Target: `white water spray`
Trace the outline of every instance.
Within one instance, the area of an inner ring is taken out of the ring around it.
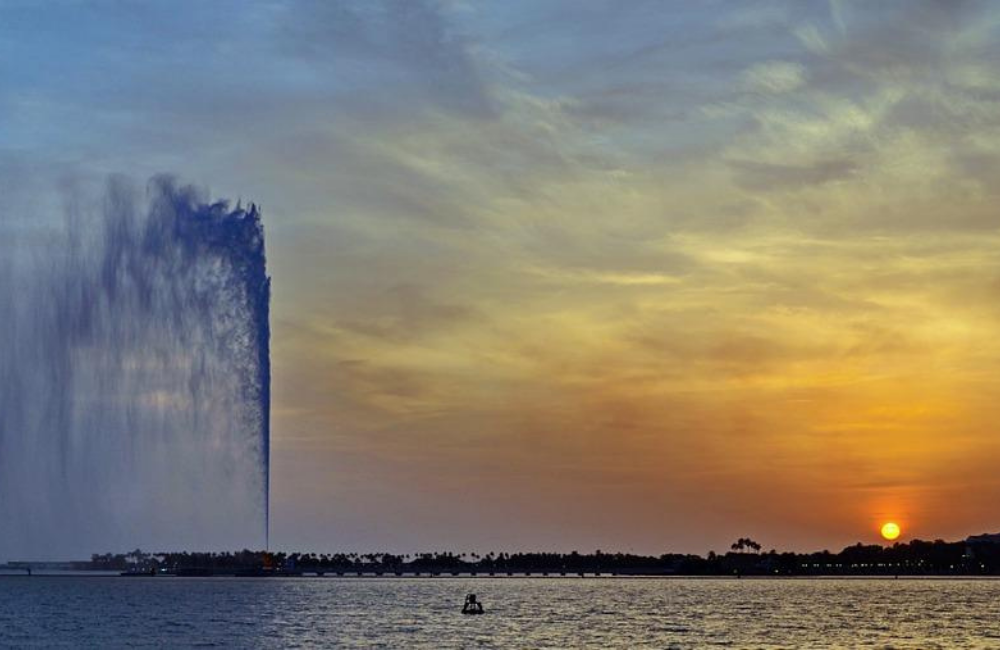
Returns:
[[[196,191],[160,176],[149,183],[146,198],[121,179],[110,182],[97,224],[73,220],[40,252],[17,247],[0,248],[0,559],[77,558],[101,551],[184,549],[236,549],[267,544],[270,381],[268,310],[270,286],[265,267],[263,230],[257,209],[231,209],[224,203],[206,204]]]

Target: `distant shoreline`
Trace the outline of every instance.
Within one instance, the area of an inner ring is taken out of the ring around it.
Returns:
[[[397,581],[401,580],[456,581],[479,580],[536,580],[557,581],[602,580],[668,580],[727,581],[857,581],[862,580],[897,581],[1000,581],[1000,575],[913,575],[861,574],[839,575],[834,574],[796,575],[753,575],[735,576],[731,575],[637,574],[624,574],[546,575],[534,574],[494,575],[470,574],[448,575],[406,574],[401,575],[349,574],[341,575],[331,574],[319,575],[310,573],[294,575],[280,574],[260,576],[224,574],[195,576],[167,574],[153,575],[124,575],[120,573],[88,571],[54,573],[35,572],[31,574],[11,572],[0,572],[0,579],[49,579],[68,578],[142,580],[169,580],[173,579],[201,581],[232,580],[254,581],[269,580]]]
[[[403,580],[454,581],[483,580],[543,580],[569,582],[575,580],[687,580],[729,582],[756,581],[802,581],[852,582],[863,580],[872,580],[882,582],[904,581],[913,582],[987,582],[1000,581],[1000,575],[902,575],[898,576],[879,574],[825,575],[757,575],[739,576],[711,575],[604,575],[565,576],[517,575],[510,576],[456,575],[439,576],[417,575],[388,576],[364,575],[330,575],[320,576],[313,574],[299,575],[255,576],[222,575],[202,576],[182,576],[170,575],[148,576],[141,575],[129,576],[118,574],[88,571],[60,573],[34,573],[30,576],[24,573],[0,573],[0,580],[18,580],[83,578],[88,580],[115,579],[130,581],[140,579],[144,581],[163,580],[205,581],[318,580],[345,581],[380,581],[389,582]]]
[[[1000,577],[1000,535],[983,535],[956,542],[914,540],[889,546],[856,544],[835,553],[828,551],[806,553],[763,551],[761,544],[742,537],[728,553],[702,555],[667,553],[657,556],[595,551],[591,553],[570,552],[466,553],[443,552],[407,554],[375,553],[297,553],[243,550],[234,552],[145,552],[139,549],[126,553],[93,554],[88,561],[11,561],[0,565],[0,575],[36,574],[61,575],[104,575],[128,577],[228,577],[259,578],[296,577],[381,578],[624,578],[709,577],[734,579],[756,577],[912,577],[917,578]]]

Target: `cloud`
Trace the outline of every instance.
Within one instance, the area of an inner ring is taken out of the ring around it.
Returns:
[[[980,2],[796,3],[606,3],[302,2],[194,3],[120,11],[98,4],[0,10],[0,162],[0,181],[3,228],[49,209],[24,204],[16,188],[76,172],[176,170],[223,193],[263,202],[274,281],[276,486],[279,511],[304,546],[379,545],[404,527],[429,544],[557,544],[571,531],[580,544],[606,545],[611,538],[655,550],[667,544],[699,551],[727,532],[726,519],[780,530],[791,545],[852,541],[875,497],[857,485],[887,486],[892,498],[911,499],[915,475],[938,476],[933,486],[948,494],[958,479],[936,465],[948,436],[963,436],[953,455],[986,453],[997,354],[995,173],[999,156],[996,7]],[[478,514],[441,515],[440,500],[471,484],[496,497],[483,511],[516,513],[524,525],[498,528]],[[993,505],[985,499],[945,518],[956,529]],[[663,521],[704,517],[723,513],[680,531]],[[798,495],[761,512],[761,495]]]
[[[488,86],[470,49],[469,41],[458,33],[445,15],[443,4],[433,0],[380,0],[376,2],[326,2],[322,0],[293,0],[285,5],[276,20],[282,48],[315,66],[320,71],[345,77],[370,100],[375,99],[384,104],[400,102],[395,111],[412,110],[413,104],[404,98],[414,94],[424,101],[468,115],[488,117],[494,114]]]
[[[859,165],[854,161],[847,159],[836,159],[801,165],[788,165],[750,161],[734,161],[730,163],[737,175],[737,182],[745,188],[758,190],[780,190],[804,186],[817,185],[849,178],[858,171]]]
[[[754,64],[743,73],[745,87],[752,92],[772,93],[780,94],[794,91],[805,83],[806,74],[804,66],[798,63],[781,61],[771,61]]]
[[[401,342],[410,341],[431,335],[438,335],[458,325],[469,325],[468,321],[477,318],[478,314],[474,308],[464,305],[440,302],[428,295],[425,288],[406,282],[392,286],[380,297],[372,297],[367,306],[371,312],[364,320],[357,314],[333,321],[333,327],[365,336]]]

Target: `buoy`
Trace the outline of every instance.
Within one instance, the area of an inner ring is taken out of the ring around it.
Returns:
[[[467,594],[462,610],[462,614],[467,615],[480,615],[484,613],[483,604],[477,600],[477,596],[474,594]]]

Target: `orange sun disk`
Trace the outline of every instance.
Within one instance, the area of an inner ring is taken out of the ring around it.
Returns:
[[[887,540],[890,541],[897,539],[901,535],[901,530],[899,525],[893,522],[887,522],[882,525],[880,530],[882,537]]]

